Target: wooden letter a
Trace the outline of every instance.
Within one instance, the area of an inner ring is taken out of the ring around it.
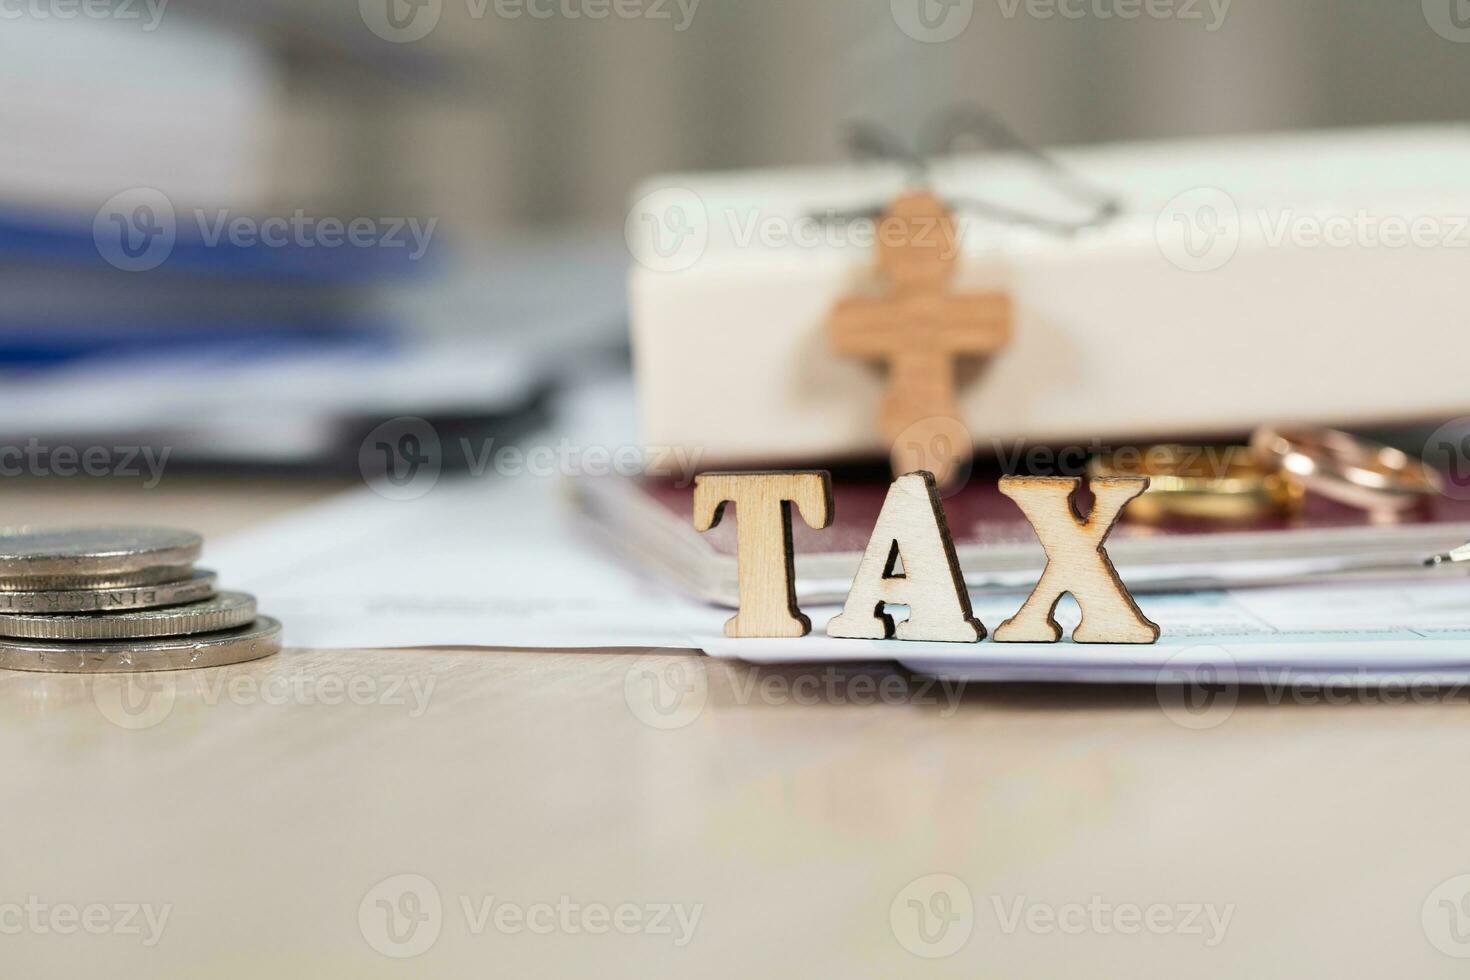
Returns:
[[[932,473],[920,472],[901,477],[891,486],[842,614],[828,623],[828,636],[841,638],[975,643],[987,636],[984,626],[974,618]],[[898,624],[886,610],[887,605],[909,606],[910,617]]]

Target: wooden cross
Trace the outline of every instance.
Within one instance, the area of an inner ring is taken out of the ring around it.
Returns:
[[[877,242],[878,264],[889,285],[886,295],[853,297],[840,302],[828,322],[831,340],[837,353],[888,363],[888,389],[879,420],[882,437],[891,444],[894,476],[924,470],[932,472],[943,487],[974,451],[968,432],[957,416],[955,362],[961,356],[990,356],[1010,343],[1013,305],[1008,294],[997,292],[953,296],[948,290],[959,263],[959,244],[953,213],[931,192],[914,192],[897,199],[882,219]]]

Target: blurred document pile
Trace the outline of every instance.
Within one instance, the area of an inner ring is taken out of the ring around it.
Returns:
[[[267,36],[234,27],[229,18],[194,19],[171,10],[153,29],[141,4],[138,21],[16,17],[0,35],[0,309],[0,446],[126,444],[169,448],[173,464],[342,467],[355,465],[361,439],[385,420],[409,415],[493,428],[530,411],[548,381],[547,359],[518,338],[534,331],[523,302],[499,296],[476,251],[453,262],[438,217],[405,215],[370,203],[321,205],[291,199],[273,181],[272,145],[287,86]],[[617,327],[622,305],[619,285],[566,314],[583,325]],[[564,264],[584,257],[562,248],[553,257]]]

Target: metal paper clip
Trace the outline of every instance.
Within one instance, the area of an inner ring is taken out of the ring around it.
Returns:
[[[1107,223],[1121,213],[1121,199],[1074,173],[1048,152],[1022,139],[995,114],[978,106],[961,104],[932,117],[914,148],[909,146],[889,130],[869,122],[852,122],[845,127],[844,140],[850,156],[857,161],[882,161],[903,167],[908,183],[915,187],[932,187],[930,158],[953,153],[961,142],[969,140],[988,150],[1016,153],[1031,163],[1062,196],[1092,209],[1090,214],[1080,219],[1069,221],[1021,211],[997,202],[974,197],[946,196],[946,203],[955,211],[966,211],[1009,224],[1032,227],[1066,236]],[[854,211],[813,213],[811,217],[835,223],[877,219],[883,212],[887,201]]]

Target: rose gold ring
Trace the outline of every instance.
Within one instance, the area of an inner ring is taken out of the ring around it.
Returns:
[[[1250,446],[1261,466],[1299,481],[1306,490],[1338,502],[1368,511],[1397,512],[1409,510],[1443,491],[1442,475],[1419,460],[1401,451],[1335,430],[1308,427],[1294,428],[1265,426],[1257,430]]]

